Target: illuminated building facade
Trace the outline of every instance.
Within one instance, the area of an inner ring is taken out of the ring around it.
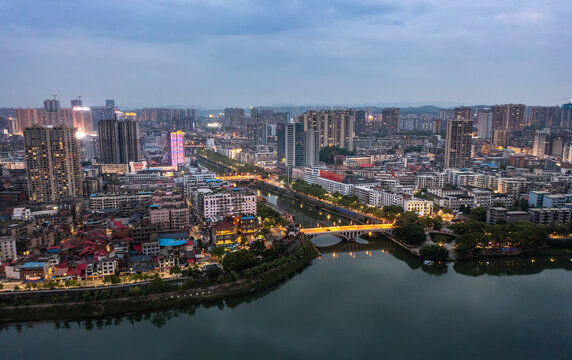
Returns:
[[[169,150],[171,163],[171,166],[175,167],[179,164],[181,164],[185,162],[184,155],[184,132],[182,131],[170,132]]]
[[[78,141],[75,135],[75,129],[67,126],[46,127],[36,125],[24,129],[24,136],[29,197],[32,202],[56,202],[67,196],[82,196],[81,172]]]

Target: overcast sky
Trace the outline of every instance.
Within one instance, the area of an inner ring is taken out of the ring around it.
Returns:
[[[66,107],[73,96],[82,95],[86,105],[102,105],[106,98],[114,98],[120,107],[186,105],[209,107],[291,104],[379,104],[426,103],[462,105],[516,102],[530,104],[560,105],[572,96],[572,28],[571,5],[569,1],[460,0],[442,1],[306,0],[290,1],[234,0],[168,0],[156,1],[134,0],[3,0],[0,4],[0,106],[41,106],[44,99],[56,93]]]

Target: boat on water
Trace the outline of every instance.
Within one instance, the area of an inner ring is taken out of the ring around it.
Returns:
[[[430,260],[424,260],[423,263],[423,265],[432,266],[435,264],[434,261]]]

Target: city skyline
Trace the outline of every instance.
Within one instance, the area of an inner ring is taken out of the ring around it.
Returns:
[[[114,98],[124,107],[177,105],[210,108],[267,104],[378,104],[399,106],[403,102],[454,106],[471,104],[524,103],[534,105],[555,105],[565,103],[572,95],[567,87],[572,78],[566,63],[572,52],[564,40],[572,33],[572,27],[565,17],[566,4],[559,2],[481,2],[477,5],[471,2],[435,2],[430,5],[416,2],[406,4],[346,1],[276,4],[219,1],[205,3],[198,1],[143,2],[137,1],[84,3],[60,2],[58,7],[29,0],[3,6],[0,28],[6,36],[0,41],[2,52],[11,55],[0,58],[0,65],[9,71],[3,77],[8,86],[0,90],[0,106],[26,107],[40,102],[56,93],[65,102],[79,94],[83,94],[87,107],[102,103],[105,98]],[[300,87],[301,83],[314,83],[308,90]]]

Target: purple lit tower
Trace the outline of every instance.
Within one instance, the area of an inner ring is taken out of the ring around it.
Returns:
[[[178,164],[184,163],[185,159],[184,158],[184,132],[182,131],[170,132],[170,140],[169,144],[170,152],[171,166],[176,168]]]

